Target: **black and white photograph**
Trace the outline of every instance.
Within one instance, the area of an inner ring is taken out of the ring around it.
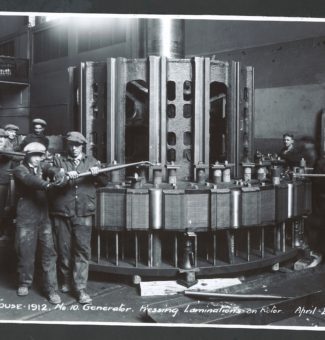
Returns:
[[[2,12],[0,18],[0,318],[2,323],[108,325],[154,327],[185,327],[217,329],[221,327],[298,330],[325,330],[325,82],[325,19],[267,17],[187,15],[83,14],[72,13]]]

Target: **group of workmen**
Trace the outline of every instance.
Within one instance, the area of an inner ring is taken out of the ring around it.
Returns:
[[[107,184],[107,176],[99,171],[101,166],[100,162],[93,157],[84,153],[83,148],[87,141],[80,132],[72,131],[65,136],[66,154],[57,154],[48,162],[45,156],[49,146],[49,139],[45,136],[46,122],[42,119],[33,119],[33,132],[29,134],[22,140],[18,140],[17,135],[18,127],[10,123],[0,130],[0,197],[2,189],[5,198],[9,183],[9,171],[14,175],[16,193],[15,212],[16,225],[15,232],[15,246],[17,255],[18,277],[17,296],[27,296],[33,281],[37,248],[40,255],[39,261],[42,273],[42,285],[44,293],[51,304],[61,304],[61,298],[58,292],[58,282],[59,280],[61,293],[73,293],[80,304],[88,304],[93,301],[86,290],[89,262],[91,254],[91,234],[95,209],[95,201],[96,187]],[[0,201],[0,224],[6,225],[6,203]],[[19,153],[24,152],[23,160],[18,160],[14,155]],[[79,176],[86,171],[90,171],[90,176]]]
[[[5,125],[4,129],[0,128],[0,222],[2,237],[6,237],[6,229],[2,226],[8,226],[8,221],[14,217],[8,214],[8,191],[11,172],[14,176],[16,192],[14,205],[15,231],[14,236],[18,270],[18,284],[17,295],[26,297],[33,282],[36,253],[41,257],[37,259],[41,266],[43,291],[50,303],[55,304],[61,303],[58,286],[62,293],[73,293],[80,304],[88,304],[93,301],[86,291],[88,276],[88,270],[91,253],[91,238],[94,215],[96,188],[107,184],[108,179],[106,174],[100,171],[101,165],[99,161],[93,157],[84,153],[83,148],[87,141],[85,137],[79,132],[75,131],[68,132],[65,138],[66,153],[54,155],[50,160],[44,156],[48,154],[49,140],[45,135],[46,123],[43,119],[36,118],[32,121],[33,131],[23,139],[17,133],[19,127],[12,124]],[[296,149],[293,136],[289,134],[283,134],[283,140],[284,146],[280,153],[281,158],[285,160],[287,166],[291,167],[299,165],[302,156]],[[90,172],[90,176],[79,176],[86,172]],[[23,159],[17,159],[16,154],[23,155]],[[313,163],[315,157],[311,155]]]

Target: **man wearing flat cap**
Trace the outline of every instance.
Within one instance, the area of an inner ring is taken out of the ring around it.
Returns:
[[[55,157],[53,163],[55,167],[60,168],[62,173],[66,175],[69,179],[65,186],[53,191],[50,200],[50,213],[53,218],[54,233],[56,237],[58,256],[59,256],[58,267],[62,282],[61,291],[68,292],[73,290],[76,295],[78,302],[82,304],[91,303],[92,299],[87,293],[86,289],[88,277],[88,269],[91,253],[90,248],[93,219],[95,212],[95,205],[96,187],[107,184],[107,175],[99,174],[100,162],[92,156],[83,153],[83,147],[87,142],[86,138],[79,132],[73,131],[67,134],[66,138],[67,156]],[[79,178],[79,174],[90,171],[92,175]]]
[[[57,281],[56,262],[57,258],[54,246],[51,223],[48,210],[48,200],[47,193],[59,183],[57,182],[50,182],[45,179],[44,170],[41,162],[44,157],[46,149],[43,144],[37,142],[33,142],[26,145],[23,150],[26,154],[22,164],[14,169],[14,176],[16,184],[17,197],[18,201],[17,205],[16,224],[16,247],[18,263],[18,288],[17,292],[18,296],[24,296],[28,294],[33,281],[36,249],[39,248],[41,256],[40,260],[43,278],[42,280],[44,292],[50,303],[57,304],[61,302],[60,296],[56,293],[57,285]]]
[[[8,239],[10,232],[10,225],[12,221],[12,209],[10,209],[10,204],[8,204],[8,194],[10,179],[10,175],[12,171],[19,163],[17,159],[16,159],[5,152],[13,150],[9,147],[8,149],[8,136],[5,130],[0,128],[0,233],[1,239]]]
[[[46,148],[47,151],[49,144],[49,140],[44,134],[45,129],[47,125],[46,121],[42,119],[38,118],[34,119],[33,119],[32,123],[33,127],[33,133],[28,134],[20,144],[20,150],[23,150],[26,145],[32,142],[37,142],[43,144]]]
[[[19,132],[19,127],[13,124],[7,124],[6,126],[5,124],[4,130],[5,130],[8,137],[8,144],[13,151],[18,151],[19,149],[19,145],[21,141],[17,135],[18,130]]]

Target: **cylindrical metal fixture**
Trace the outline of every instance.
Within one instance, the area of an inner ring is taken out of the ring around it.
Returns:
[[[143,167],[140,167],[139,172],[140,173],[141,185],[144,185],[146,183],[147,175],[147,168]]]
[[[168,171],[168,183],[171,184],[177,184],[176,168],[169,168]]]
[[[177,169],[181,168],[180,167],[179,165],[175,165],[175,163],[174,162],[170,162],[172,163],[166,165],[167,171],[167,179],[169,184],[174,185],[176,186],[177,182]]]
[[[231,227],[236,228],[240,227],[241,223],[241,191],[239,190],[232,190],[231,193]]]
[[[286,217],[291,218],[293,215],[293,183],[288,183],[288,216]]]
[[[200,168],[197,169],[197,175],[196,173],[197,177],[196,176],[197,180],[197,183],[201,184],[205,184],[206,179],[205,170],[206,169]]]
[[[281,168],[277,167],[276,167],[272,169],[272,179],[273,185],[278,185],[280,184],[280,180]]]
[[[257,172],[258,181],[259,180],[265,180],[266,176],[265,169],[264,167],[260,167]]]
[[[191,269],[192,267],[192,263],[191,263],[193,251],[192,250],[192,243],[189,237],[185,237],[184,244],[184,248],[182,264],[182,268],[185,269]]]
[[[142,187],[141,178],[137,176],[133,177],[131,179],[131,188],[136,189],[138,189]]]
[[[116,171],[112,171],[111,174],[111,182],[114,183],[119,183],[120,181],[120,171],[118,170],[114,170]]]
[[[153,169],[153,181],[154,185],[158,185],[162,183],[162,170],[160,169]]]
[[[143,44],[140,47],[140,57],[146,57],[150,55],[163,56],[173,58],[184,58],[185,53],[184,44],[184,20],[180,19],[164,18],[159,19],[145,19],[143,22],[140,41]]]
[[[244,181],[251,181],[251,175],[252,171],[251,167],[244,167]]]
[[[227,168],[223,170],[223,182],[229,183],[231,180],[231,173],[230,168]]]
[[[216,184],[221,182],[222,180],[222,171],[221,169],[217,169],[213,171],[213,182]]]
[[[158,188],[153,188],[149,189],[149,227],[153,229],[160,229],[162,226],[162,190]]]

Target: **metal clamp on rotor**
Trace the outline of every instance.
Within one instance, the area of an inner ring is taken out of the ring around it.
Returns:
[[[189,232],[187,230],[184,234],[184,242],[182,267],[179,269],[179,273],[184,274],[185,278],[177,280],[177,283],[187,287],[190,287],[194,285],[198,282],[195,275],[196,272],[199,272],[199,268],[196,267],[195,255],[196,255],[192,248],[192,239],[196,240],[197,235],[193,232]]]

